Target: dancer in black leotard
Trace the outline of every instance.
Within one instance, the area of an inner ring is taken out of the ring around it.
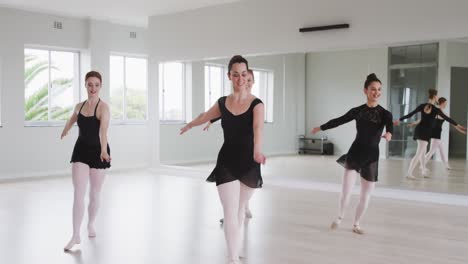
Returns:
[[[417,178],[413,174],[414,170],[419,162],[422,166],[423,174],[424,177],[427,177],[427,170],[425,167],[425,163],[424,158],[427,148],[428,143],[431,138],[436,116],[439,116],[453,125],[461,129],[465,128],[459,125],[455,121],[448,117],[438,108],[434,106],[438,98],[437,95],[437,90],[433,89],[429,89],[429,99],[428,103],[422,104],[420,105],[414,110],[408,114],[402,117],[398,120],[394,121],[395,125],[399,125],[399,122],[409,118],[415,114],[419,112],[421,113],[421,119],[420,123],[416,126],[414,134],[414,138],[418,143],[417,150],[415,155],[411,161],[406,177],[413,180]]]
[[[248,72],[249,73],[247,79],[247,91],[250,93],[255,82],[253,70],[249,69]],[[247,218],[251,219],[253,216],[250,209],[249,202],[247,202],[245,207],[246,217]],[[203,130],[206,131],[208,130],[212,123],[213,123],[221,119],[221,117],[219,117],[212,120],[210,120]],[[222,217],[220,220],[219,220],[222,225],[224,221],[224,220]]]
[[[85,80],[88,96],[88,98],[85,102],[77,104],[73,113],[62,132],[61,139],[65,137],[76,121],[78,123],[79,131],[79,136],[76,142],[71,159],[72,167],[72,175],[74,190],[73,215],[73,235],[69,243],[65,246],[64,250],[68,251],[76,244],[80,244],[80,228],[84,213],[84,198],[86,191],[88,179],[89,177],[90,185],[88,213],[88,237],[95,237],[96,233],[94,225],[99,205],[100,193],[105,177],[105,169],[110,168],[110,149],[107,142],[107,132],[109,124],[110,115],[108,105],[99,99],[99,92],[101,88],[102,78],[98,72],[92,71],[86,74]]]
[[[367,103],[352,109],[342,116],[331,120],[323,125],[312,130],[313,135],[322,130],[331,129],[354,120],[356,121],[357,135],[348,153],[339,158],[337,162],[341,164],[345,167],[345,173],[343,177],[342,191],[340,197],[338,217],[333,222],[331,226],[332,230],[338,228],[344,216],[344,212],[350,198],[352,189],[355,183],[356,177],[356,172],[361,174],[361,186],[360,201],[356,211],[356,214],[352,231],[358,234],[364,234],[364,232],[360,227],[360,221],[368,205],[371,193],[378,179],[379,143],[382,137],[390,142],[393,131],[392,116],[390,112],[386,110],[377,103],[381,95],[381,81],[377,78],[375,74],[370,74],[367,78],[364,85],[364,92],[367,97]],[[382,136],[384,126],[387,132]]]
[[[181,129],[181,135],[193,127],[201,125],[215,118],[220,117],[224,135],[224,143],[219,153],[216,166],[207,180],[216,183],[224,213],[224,228],[229,255],[230,263],[239,263],[239,259],[241,247],[245,214],[245,206],[253,194],[255,189],[261,187],[263,182],[260,169],[260,164],[264,164],[266,159],[262,152],[264,115],[264,107],[261,100],[250,94],[246,88],[246,81],[248,74],[248,63],[242,56],[234,56],[229,63],[228,76],[233,85],[233,92],[230,96],[221,97],[211,109],[200,115]]]
[[[445,120],[441,116],[437,115],[435,119],[434,124],[432,130],[431,137],[430,150],[425,154],[424,163],[421,167],[423,171],[426,166],[427,162],[431,159],[434,153],[438,150],[441,158],[447,170],[451,169],[450,168],[448,161],[443,148],[443,144],[441,138],[442,126]],[[438,100],[439,109],[443,112],[447,105],[447,99],[441,96]],[[466,134],[466,131],[457,126],[453,127],[462,134]],[[418,120],[418,121],[411,124],[408,126],[415,126],[419,124],[422,120]]]

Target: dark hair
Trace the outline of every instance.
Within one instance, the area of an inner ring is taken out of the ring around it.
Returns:
[[[377,77],[375,73],[372,73],[368,75],[364,84],[364,88],[366,88],[367,89],[372,82],[380,82],[378,83],[382,84],[380,80]]]
[[[429,99],[433,99],[436,95],[437,97],[438,91],[436,89],[429,89],[428,91],[429,95]]]
[[[231,58],[231,59],[228,66],[228,72],[229,74],[232,69],[233,65],[237,63],[245,63],[247,67],[247,69],[249,69],[248,65],[248,61],[243,57],[240,55],[236,55]]]
[[[448,100],[444,97],[440,97],[438,100],[438,104],[440,105],[446,102]]]
[[[248,68],[248,73],[252,76],[252,80],[255,82],[255,78],[253,70],[249,69]]]
[[[85,80],[86,82],[89,78],[94,77],[98,78],[102,84],[102,77],[100,73],[96,71],[91,71],[87,73],[85,77]]]

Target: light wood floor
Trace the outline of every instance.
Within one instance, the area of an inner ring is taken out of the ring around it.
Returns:
[[[70,178],[63,178],[0,184],[0,263],[11,264],[45,263],[50,264],[73,264],[166,263],[221,264],[226,263],[224,234],[218,223],[222,213],[215,186],[204,182],[204,178],[176,177],[184,175],[182,171],[173,175],[158,175],[146,170],[109,173],[102,195],[102,207],[97,224],[98,238],[90,240],[82,231],[82,243],[73,254],[66,254],[61,250],[71,235],[72,184]],[[244,264],[375,263],[392,263],[468,263],[468,211],[466,207],[436,205],[431,203],[412,202],[373,197],[369,210],[362,223],[368,234],[359,236],[350,232],[357,196],[353,197],[347,216],[339,230],[332,232],[328,228],[331,221],[336,216],[337,193],[275,187],[267,185],[255,193],[251,203],[254,218],[247,223]]]
[[[415,181],[405,179],[410,160],[381,160],[379,163],[379,177],[378,186],[394,188],[398,189],[411,190],[468,195],[468,162],[465,160],[450,160],[451,170],[446,170],[441,162],[431,161],[427,164],[430,171],[429,178],[423,178],[419,171],[419,166],[415,171],[415,175],[419,179]],[[335,162],[338,157],[311,155],[304,155],[298,156],[284,156],[267,158],[267,165],[262,167],[262,172],[266,182],[270,181],[282,180],[322,182],[341,183],[343,172],[343,167]],[[215,163],[205,163],[203,164],[197,164],[183,165],[188,167],[209,172],[213,169]]]

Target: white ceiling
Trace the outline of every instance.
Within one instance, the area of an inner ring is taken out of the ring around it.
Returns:
[[[0,7],[8,7],[31,11],[46,13],[57,15],[90,18],[109,21],[123,24],[141,26],[147,26],[148,17],[155,15],[161,15],[185,11],[194,9],[240,1],[241,0],[0,0]]]

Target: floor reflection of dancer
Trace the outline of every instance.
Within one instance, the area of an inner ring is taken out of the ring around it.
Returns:
[[[224,143],[219,153],[216,166],[207,180],[216,183],[224,214],[224,230],[228,249],[229,263],[239,263],[240,252],[243,241],[243,234],[245,214],[245,207],[254,192],[255,188],[260,188],[263,182],[260,169],[260,164],[264,164],[266,159],[262,152],[264,116],[264,107],[261,100],[250,94],[246,88],[246,82],[248,75],[248,62],[242,56],[234,56],[229,63],[228,70],[228,77],[232,81],[233,91],[229,96],[222,97],[206,112],[200,115],[181,129],[181,135],[193,127],[201,125],[220,116],[224,135]]]
[[[361,184],[360,199],[357,207],[352,232],[359,234],[364,234],[363,230],[360,226],[360,221],[366,210],[373,190],[378,179],[379,145],[381,138],[391,141],[393,130],[392,117],[391,113],[379,105],[378,101],[382,93],[381,82],[375,74],[369,74],[364,84],[364,92],[367,98],[367,103],[351,109],[345,115],[329,121],[323,125],[312,130],[313,134],[323,130],[331,129],[354,120],[356,121],[357,134],[355,139],[347,154],[338,159],[338,163],[342,164],[345,168],[342,184],[342,190],[340,195],[339,204],[338,216],[332,223],[331,228],[334,229],[338,228],[344,216],[345,210],[349,202],[352,190],[357,177],[357,173],[360,173],[361,179]],[[387,132],[382,136],[384,126]]]

